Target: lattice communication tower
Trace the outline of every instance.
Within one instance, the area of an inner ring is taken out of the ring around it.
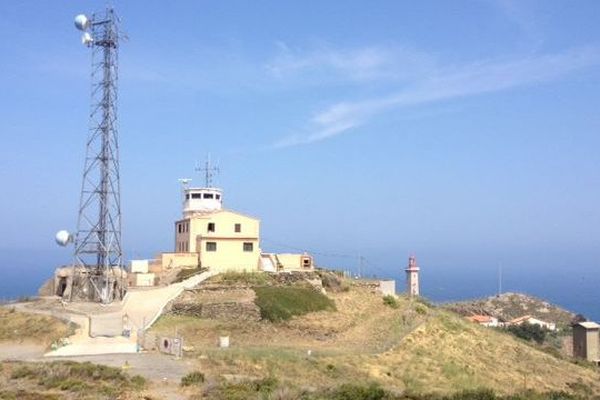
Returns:
[[[118,55],[120,34],[118,17],[111,7],[102,12],[90,16],[80,15],[75,18],[75,26],[83,32],[82,43],[91,49],[92,55],[90,123],[80,200],[77,230],[74,240],[74,271],[64,296],[69,300],[83,300],[109,303],[124,296],[126,287],[121,240],[121,215],[117,111]]]

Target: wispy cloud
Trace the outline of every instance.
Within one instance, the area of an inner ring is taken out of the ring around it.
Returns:
[[[441,68],[425,78],[415,80],[405,89],[384,96],[358,101],[345,101],[334,104],[313,116],[309,124],[308,134],[286,137],[272,145],[278,148],[313,143],[340,135],[364,124],[377,115],[404,107],[449,100],[464,97],[496,92],[524,86],[548,82],[591,66],[600,65],[600,49],[593,47],[573,49],[562,53],[531,56],[525,58],[508,60],[491,60],[457,66]]]
[[[368,46],[350,49],[334,49],[327,45],[322,45],[307,51],[303,49],[293,48],[282,42],[277,43],[278,53],[265,66],[266,71],[273,77],[286,80],[301,79],[304,84],[312,79],[317,83],[337,83],[342,80],[347,81],[363,82],[383,79],[390,80],[405,79],[420,75],[434,67],[435,59],[429,54],[406,47],[391,48],[382,46]]]

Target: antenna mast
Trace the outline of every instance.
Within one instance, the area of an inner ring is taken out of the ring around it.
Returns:
[[[121,240],[121,219],[119,157],[117,117],[118,50],[119,42],[118,17],[112,8],[108,8],[103,12],[94,14],[89,18],[84,15],[77,16],[75,20],[76,27],[83,31],[82,43],[92,49],[91,100],[90,122],[80,201],[77,232],[74,242],[74,269],[68,294],[69,301],[74,298],[105,303],[122,298],[125,292],[126,281],[124,277]]]
[[[219,167],[217,166],[212,166],[211,163],[211,158],[209,153],[205,162],[205,166],[203,168],[199,167],[196,168],[196,171],[200,172],[204,172],[205,176],[205,187],[208,188],[212,188],[213,181],[213,177],[220,172]]]

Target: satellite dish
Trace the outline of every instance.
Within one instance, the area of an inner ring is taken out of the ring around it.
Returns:
[[[94,40],[90,34],[91,33],[85,32],[84,32],[81,38],[81,40],[82,44],[90,48]]]
[[[75,16],[74,23],[76,28],[80,30],[84,31],[88,29],[91,23],[89,19],[86,15],[82,14]]]
[[[64,247],[65,246],[69,243],[72,242],[72,236],[69,232],[65,230],[61,230],[56,233],[55,239],[57,244]]]

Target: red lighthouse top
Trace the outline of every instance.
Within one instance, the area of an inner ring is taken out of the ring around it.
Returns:
[[[409,261],[408,266],[406,270],[407,272],[410,271],[419,271],[420,269],[417,264],[416,259],[417,258],[413,255],[412,254],[409,258]]]

